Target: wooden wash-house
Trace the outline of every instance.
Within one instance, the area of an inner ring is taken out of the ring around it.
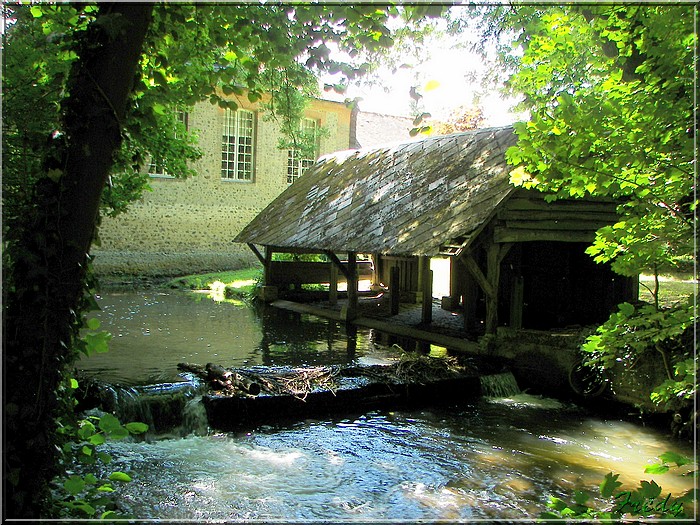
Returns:
[[[423,322],[430,323],[432,304],[430,258],[450,257],[450,296],[442,298],[445,309],[462,309],[467,333],[495,333],[499,325],[513,328],[548,329],[602,322],[619,302],[637,299],[638,280],[615,275],[607,265],[597,264],[585,252],[599,227],[617,222],[616,202],[587,198],[546,202],[542,193],[512,186],[505,151],[518,142],[512,126],[426,138],[422,141],[332,154],[322,158],[253,220],[234,240],[249,244],[265,267],[265,285],[285,286],[291,283],[333,281],[336,273],[348,280],[348,317],[354,316],[357,298],[358,254],[370,254],[373,262],[372,280],[388,286],[391,297],[423,301]],[[287,265],[271,261],[273,252],[326,254],[331,262]]]

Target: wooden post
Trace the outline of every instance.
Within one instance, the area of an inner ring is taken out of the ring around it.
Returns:
[[[263,285],[267,286],[271,284],[271,265],[273,250],[270,246],[265,246],[265,256],[263,265],[264,269],[263,274]]]
[[[348,265],[347,288],[348,300],[346,316],[346,321],[350,322],[357,317],[358,303],[357,285],[358,283],[357,269],[356,252],[348,252]]]
[[[422,281],[422,309],[421,322],[424,324],[430,324],[432,321],[432,295],[433,273],[430,269],[429,263],[425,263]]]
[[[430,257],[424,256],[419,256],[419,264],[418,287],[421,298],[421,322],[425,324],[430,324],[432,321],[432,286],[433,274],[430,268]]]
[[[486,302],[486,309],[485,330],[486,334],[495,334],[498,323],[498,288],[500,277],[500,266],[498,258],[499,248],[498,244],[492,244],[487,250],[487,269],[486,276],[490,289],[490,293],[487,293]]]
[[[391,315],[396,315],[399,313],[400,295],[400,270],[398,266],[392,266],[390,270],[390,281],[389,283],[390,303],[391,310],[390,311]]]
[[[512,246],[512,243],[505,243],[501,244],[493,243],[487,248],[487,278],[491,291],[487,296],[485,329],[487,334],[496,334],[498,323],[498,297],[500,277],[500,267],[502,261]]]
[[[487,250],[487,271],[485,276],[470,252],[459,259],[467,268],[472,276],[484,292],[486,301],[486,309],[485,334],[495,334],[498,324],[498,296],[500,276],[500,266],[502,261],[512,246],[511,242],[502,244],[492,243]],[[466,316],[466,296],[465,298],[465,318]]]
[[[330,264],[329,293],[329,304],[333,306],[337,304],[338,294],[338,268],[332,261]]]

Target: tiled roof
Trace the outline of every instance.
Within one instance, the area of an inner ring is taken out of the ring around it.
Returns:
[[[420,141],[370,149],[342,152],[324,156],[298,180],[279,196],[240,232],[234,241],[289,248],[403,255],[438,255],[449,244],[467,245],[493,215],[498,206],[515,188],[509,184],[509,168],[504,158],[505,151],[517,141],[511,125],[427,138]]]

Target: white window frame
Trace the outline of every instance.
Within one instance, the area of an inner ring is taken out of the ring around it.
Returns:
[[[225,181],[254,182],[255,136],[255,112],[241,109],[233,111],[226,109],[224,115],[221,155],[221,179]]]
[[[288,150],[287,165],[287,184],[291,185],[300,177],[304,174],[307,169],[314,165],[316,159],[305,158],[301,156],[301,151],[293,148]],[[300,131],[307,132],[312,132],[316,141],[318,132],[318,122],[310,118],[302,118],[300,124]],[[318,147],[315,144],[315,150],[317,154]]]

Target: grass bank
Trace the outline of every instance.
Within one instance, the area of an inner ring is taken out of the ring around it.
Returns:
[[[659,304],[662,306],[670,306],[674,304],[685,300],[689,297],[697,293],[698,283],[692,280],[692,276],[669,276],[659,276]],[[653,297],[651,291],[655,288],[654,277],[649,275],[642,275],[640,278],[640,288],[639,299],[651,303],[653,302]]]
[[[262,268],[256,267],[230,271],[216,272],[183,276],[167,281],[165,286],[169,288],[188,290],[204,290],[222,293],[226,296],[249,296],[253,294],[262,277]],[[692,280],[692,276],[679,275],[660,277],[659,288],[659,300],[661,305],[669,306],[697,293],[698,283]],[[649,290],[654,288],[654,276],[642,275],[640,279],[640,299],[652,303],[652,296]]]
[[[235,296],[249,296],[253,294],[256,287],[262,276],[262,268],[247,268],[245,269],[184,276],[169,280],[165,286],[172,289],[193,290],[205,290],[228,297]]]

